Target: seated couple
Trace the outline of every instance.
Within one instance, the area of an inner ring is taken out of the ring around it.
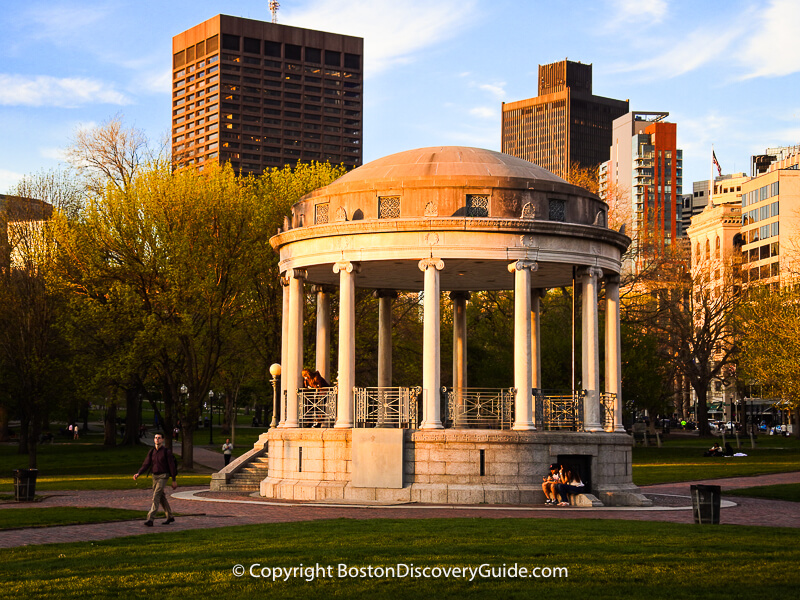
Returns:
[[[583,493],[584,489],[584,484],[581,480],[577,470],[571,467],[567,467],[557,464],[551,464],[549,470],[549,475],[543,478],[542,488],[546,498],[545,504],[563,506],[569,506],[569,495]]]

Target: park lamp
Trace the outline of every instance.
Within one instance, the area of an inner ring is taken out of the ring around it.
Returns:
[[[276,427],[277,423],[276,414],[277,416],[277,391],[276,387],[278,378],[281,374],[281,364],[274,363],[270,366],[269,371],[272,376],[271,382],[273,387],[273,411],[270,428]]]

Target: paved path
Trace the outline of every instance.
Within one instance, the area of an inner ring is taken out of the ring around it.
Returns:
[[[387,518],[410,519],[466,517],[495,518],[571,518],[618,519],[683,523],[692,523],[688,486],[694,483],[721,485],[724,490],[760,485],[800,483],[800,471],[792,473],[656,485],[641,488],[644,493],[684,496],[685,509],[585,508],[508,507],[491,506],[463,507],[426,505],[356,506],[350,507],[270,502],[244,494],[213,493],[202,487],[178,488],[180,492],[194,491],[203,498],[221,500],[217,502],[199,501],[173,496],[170,501],[173,509],[180,515],[174,524],[164,527],[159,519],[153,528],[143,527],[142,520],[111,523],[22,529],[0,532],[0,548],[61,542],[92,541],[135,535],[151,535],[162,532],[221,527],[250,524],[305,521],[340,518],[363,519]],[[25,510],[31,507],[64,506],[112,507],[146,511],[152,494],[148,488],[132,490],[51,492],[42,503],[0,505],[0,510]],[[728,497],[737,505],[722,510],[721,522],[727,524],[794,527],[800,529],[800,503],[733,497]]]

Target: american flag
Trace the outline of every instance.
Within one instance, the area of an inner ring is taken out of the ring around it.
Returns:
[[[715,152],[712,148],[712,163],[716,168],[718,172],[718,175],[721,176],[722,174],[720,165],[715,154]]]

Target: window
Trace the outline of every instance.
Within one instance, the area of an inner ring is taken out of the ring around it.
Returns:
[[[560,199],[550,199],[548,205],[548,220],[553,221],[564,222],[566,219],[566,208],[565,201]]]
[[[315,205],[315,224],[327,224],[329,221],[329,203],[323,203]]]
[[[281,58],[281,43],[272,41],[264,41],[264,55],[274,57]]]
[[[719,260],[721,253],[721,243],[720,238],[721,237],[717,236],[715,244],[715,258]]]
[[[257,54],[261,54],[261,41],[258,39],[246,37],[244,39],[244,51],[250,53]]]
[[[398,218],[401,216],[400,207],[400,196],[390,196],[388,197],[379,197],[378,214],[378,219],[393,218]]]
[[[284,45],[284,58],[291,60],[301,61],[301,46],[288,43]]]
[[[305,47],[305,58],[306,62],[316,63],[319,64],[322,62],[321,57],[321,50],[317,48]]]
[[[489,217],[489,195],[482,195],[468,194],[466,197],[466,217]]]
[[[240,37],[235,35],[223,34],[222,37],[222,46],[224,50],[240,51]]]
[[[360,55],[355,54],[345,53],[344,58],[344,67],[351,69],[361,69],[361,59]]]
[[[341,53],[337,51],[325,50],[325,65],[328,66],[341,67]]]

